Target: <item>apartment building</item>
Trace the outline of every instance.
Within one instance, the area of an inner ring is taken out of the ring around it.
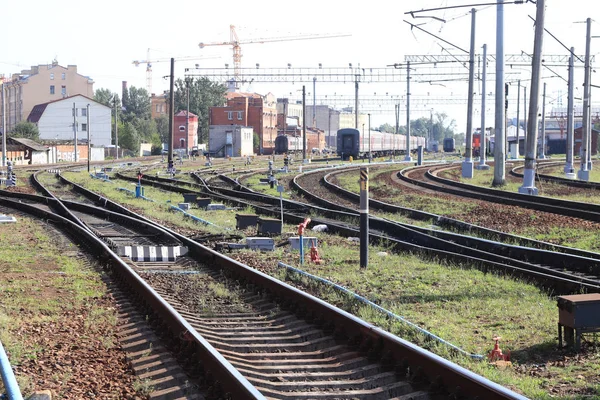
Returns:
[[[82,95],[90,98],[94,98],[93,79],[78,73],[76,65],[68,65],[64,68],[55,61],[50,64],[33,66],[28,70],[23,70],[4,80],[6,103],[6,118],[7,132],[20,122],[27,120],[28,116],[36,105],[51,102],[74,95]]]

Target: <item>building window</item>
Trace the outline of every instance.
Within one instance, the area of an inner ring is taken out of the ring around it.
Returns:
[[[237,114],[237,118],[238,120],[242,120],[243,111],[242,113],[242,111],[238,111]]]
[[[64,80],[66,79],[66,73],[62,73],[61,75],[61,79]]]
[[[67,92],[66,90],[66,86],[64,85],[62,85],[61,88],[61,93],[64,97],[65,96]]]
[[[160,105],[161,104],[156,104],[156,112],[159,113],[161,112]]]
[[[87,108],[82,108],[81,111],[81,116],[86,117],[87,115]]]
[[[50,80],[54,80],[54,74],[52,73],[50,73]]]
[[[55,87],[54,85],[50,85],[50,94],[53,95],[55,94]]]
[[[229,120],[233,120],[233,111],[227,111],[228,119]]]
[[[81,127],[82,127],[81,131],[83,132],[87,132],[87,125],[86,123],[82,123]]]

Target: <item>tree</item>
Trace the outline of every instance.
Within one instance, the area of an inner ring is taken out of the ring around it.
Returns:
[[[169,124],[168,117],[163,115],[162,115],[157,118],[155,118],[155,122],[156,124],[157,130],[161,143],[167,143],[169,139]]]
[[[15,125],[15,126],[9,133],[8,131],[7,137],[23,138],[30,139],[35,141],[39,140],[39,130],[36,124],[26,121],[22,121]]]
[[[95,101],[111,108],[114,108],[114,99],[116,98],[118,104],[120,101],[118,94],[111,92],[109,89],[101,88],[95,91],[94,98]]]
[[[154,120],[150,120],[135,118],[132,122],[139,134],[140,138],[149,143],[153,135],[158,134],[156,122]]]
[[[174,111],[183,110],[187,110],[188,88],[189,90],[189,112],[198,116],[198,135],[199,143],[204,143],[208,137],[209,123],[209,107],[222,106],[225,101],[225,97],[226,89],[225,85],[212,81],[205,77],[200,78],[186,78],[185,81],[181,79],[177,79],[175,83],[174,103],[175,103]]]
[[[378,128],[376,129],[382,132],[395,133],[395,127],[387,123],[385,123]]]
[[[127,95],[123,97],[123,111],[122,119],[127,122],[132,122],[136,118],[144,120],[149,120],[151,117],[151,102],[150,97],[146,89],[132,86],[125,92]]]
[[[141,140],[138,132],[133,123],[129,122],[125,122],[123,128],[119,132],[119,147],[127,149],[132,151],[137,154],[139,151]]]

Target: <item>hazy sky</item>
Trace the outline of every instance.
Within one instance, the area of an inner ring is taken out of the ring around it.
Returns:
[[[232,50],[230,45],[198,48],[200,42],[229,42],[229,25],[235,25],[240,41],[308,34],[349,33],[351,37],[327,38],[315,40],[242,44],[242,66],[284,67],[288,62],[294,66],[315,67],[320,63],[325,67],[344,67],[351,63],[378,69],[394,63],[403,63],[405,55],[444,54],[449,45],[409,26],[403,20],[421,24],[422,28],[463,49],[470,49],[470,7],[417,14],[442,18],[446,23],[432,18],[414,18],[403,13],[411,10],[479,3],[484,1],[445,0],[393,1],[373,0],[359,4],[343,1],[266,2],[230,0],[226,2],[105,0],[51,2],[32,0],[24,6],[17,2],[9,2],[2,7],[3,21],[0,27],[4,39],[0,52],[0,72],[8,75],[33,65],[50,63],[55,57],[61,65],[76,64],[80,73],[94,79],[95,87],[119,91],[123,79],[131,86],[146,87],[145,65],[133,66],[132,61],[145,59],[149,47],[151,60],[173,57],[210,56],[219,58],[177,62],[176,77],[184,78],[184,69],[197,63],[204,67],[223,67],[225,63],[232,65]],[[546,28],[568,47],[574,46],[578,55],[585,53],[585,22],[592,14],[593,0],[547,0]],[[533,53],[534,26],[529,16],[535,17],[535,4],[529,3],[520,5],[505,4],[505,54]],[[477,7],[476,52],[480,54],[483,43],[488,44],[488,54],[495,54],[496,9],[495,5]],[[467,96],[467,82],[447,83],[443,86],[415,82],[411,87],[411,94],[417,96]],[[299,91],[303,83],[253,84],[251,89],[262,94],[271,92],[280,98]],[[362,84],[360,94],[385,93],[400,95],[406,94],[406,83]],[[153,63],[153,92],[158,93],[168,88],[169,61]],[[566,106],[567,83],[558,78],[548,78],[548,100],[556,104],[560,95]],[[466,106],[434,105],[434,111],[444,111],[457,121],[458,131],[465,131]],[[353,95],[355,85],[323,83],[316,88],[317,96],[338,94]],[[567,50],[547,34],[544,40],[544,54],[568,54]],[[374,115],[372,124],[395,121],[394,115]],[[553,67],[554,72],[567,78],[567,68]],[[493,118],[493,101],[488,101],[486,116]],[[592,22],[592,34],[600,35],[600,23]],[[592,54],[599,53],[600,43],[592,39]],[[416,110],[412,117],[429,116],[429,111]],[[488,81],[488,92],[495,90],[492,76]],[[509,116],[517,113],[512,102],[509,106]],[[525,79],[529,79],[527,71],[519,70]],[[312,92],[312,83],[306,83],[308,93]],[[480,99],[476,98],[476,111],[478,116]],[[581,86],[584,78],[578,77],[576,85]],[[475,116],[474,126],[478,126],[480,117]],[[545,69],[544,77],[555,74]],[[487,72],[494,72],[492,63]],[[457,49],[449,52],[461,54]]]

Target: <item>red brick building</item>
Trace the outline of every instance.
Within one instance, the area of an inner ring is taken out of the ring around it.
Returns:
[[[258,135],[259,139],[259,148],[254,150],[259,154],[272,154],[274,150],[275,139],[277,134],[277,121],[276,98],[270,93],[264,96],[253,93],[227,92],[227,104],[222,107],[214,107],[210,108],[210,125],[238,125],[252,127],[254,134]]]
[[[173,132],[173,150],[182,149],[189,151],[195,146],[198,146],[198,118],[194,113],[189,113],[189,124],[187,120],[187,111],[181,111],[174,115]]]

